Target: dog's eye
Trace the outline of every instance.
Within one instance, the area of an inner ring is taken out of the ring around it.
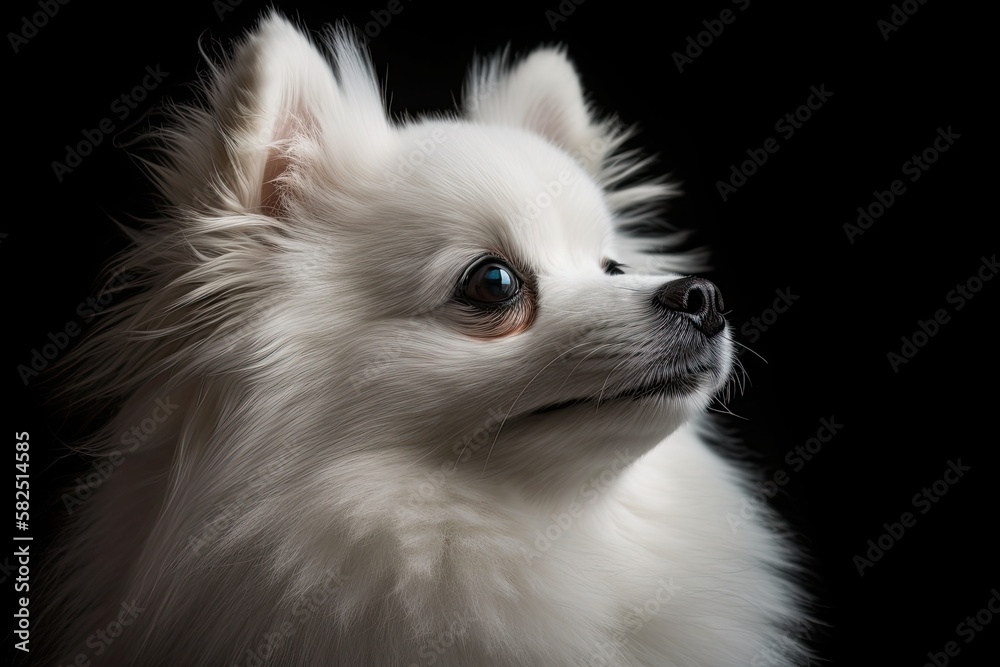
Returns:
[[[623,275],[624,271],[621,269],[627,268],[627,266],[609,258],[605,258],[602,262],[603,269],[608,275],[612,276]]]
[[[510,300],[520,292],[520,283],[513,270],[496,258],[488,258],[475,265],[468,271],[461,290],[462,296],[475,303],[490,305],[498,305]]]

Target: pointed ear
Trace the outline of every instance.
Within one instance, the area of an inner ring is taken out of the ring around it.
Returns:
[[[345,30],[333,30],[326,37],[323,51],[284,17],[272,11],[238,47],[234,55],[222,64],[212,65],[205,86],[205,107],[181,113],[181,123],[169,138],[170,167],[157,175],[168,197],[177,203],[200,202],[206,194],[214,200],[207,203],[242,213],[258,213],[281,218],[292,199],[314,181],[322,180],[324,187],[335,187],[349,178],[355,166],[388,140],[389,128],[377,81],[361,48]],[[327,59],[327,52],[334,61],[336,72]]]
[[[592,173],[596,173],[602,157],[618,142],[609,122],[595,122],[585,98],[578,75],[562,49],[544,48],[535,51],[511,68],[507,68],[504,55],[473,66],[468,82],[464,108],[470,119],[483,123],[519,127],[534,132],[573,155]]]

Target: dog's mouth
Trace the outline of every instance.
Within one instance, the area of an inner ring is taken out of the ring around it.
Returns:
[[[705,363],[679,371],[675,370],[661,377],[656,377],[642,384],[612,392],[602,392],[597,395],[585,396],[556,402],[531,411],[530,415],[546,414],[582,405],[601,405],[625,402],[638,402],[643,400],[686,396],[713,384],[720,371],[715,367]]]

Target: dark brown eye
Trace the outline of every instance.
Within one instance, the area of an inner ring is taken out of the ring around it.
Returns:
[[[487,258],[471,268],[464,283],[461,293],[464,298],[474,303],[486,305],[501,305],[515,297],[520,292],[521,286],[513,270],[496,258]]]

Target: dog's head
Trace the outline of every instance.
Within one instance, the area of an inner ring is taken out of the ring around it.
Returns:
[[[560,50],[542,49],[509,67],[502,58],[475,67],[460,114],[402,122],[390,121],[367,58],[343,30],[326,35],[323,52],[284,19],[271,15],[229,60],[209,71],[204,107],[180,112],[178,125],[164,131],[167,160],[153,172],[173,211],[132,258],[149,272],[154,297],[143,310],[166,336],[190,335],[198,354],[168,351],[191,372],[238,378],[243,392],[259,395],[251,413],[281,424],[293,414],[315,449],[391,447],[414,460],[442,458],[488,470],[530,475],[557,467],[586,466],[614,454],[620,442],[651,447],[695,412],[703,410],[731,373],[731,344],[718,288],[706,280],[661,271],[620,230],[647,217],[656,202],[672,193],[662,182],[635,182],[635,173],[644,163],[618,149],[626,136],[613,122],[594,119],[572,66]]]

